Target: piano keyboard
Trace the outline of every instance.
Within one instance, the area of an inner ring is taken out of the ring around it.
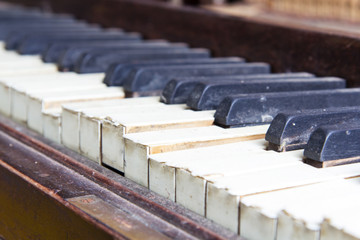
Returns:
[[[359,89],[345,89],[345,80],[334,77],[319,78],[309,73],[293,73],[273,74],[266,63],[247,63],[241,58],[211,58],[207,49],[192,49],[184,44],[174,44],[163,40],[155,41],[142,40],[139,34],[113,30],[106,30],[67,18],[49,15],[29,14],[13,8],[11,11],[0,11],[0,35],[4,49],[0,49],[0,112],[50,139],[82,154],[91,160],[119,171],[132,180],[249,239],[360,239],[360,233],[357,227],[354,214],[360,207],[356,200],[358,196],[360,164],[357,144],[358,134],[357,115],[360,93]],[[349,152],[340,153],[336,145],[349,146]],[[123,99],[125,95],[144,97]],[[76,71],[58,73],[57,69]],[[339,116],[326,121],[328,115]],[[317,168],[313,166],[335,166],[328,168]],[[307,159],[303,161],[303,148]]]

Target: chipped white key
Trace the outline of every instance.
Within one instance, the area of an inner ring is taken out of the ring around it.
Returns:
[[[188,166],[193,165],[202,167],[207,166],[213,166],[212,169],[216,169],[220,159],[225,162],[223,166],[227,166],[230,164],[238,163],[240,158],[239,156],[247,153],[251,151],[258,152],[266,149],[266,142],[262,139],[260,140],[254,140],[208,147],[193,149],[150,155],[149,162],[149,188],[154,191],[174,201],[175,201],[175,169],[180,168],[189,169]],[[239,169],[234,168],[235,171],[239,171]],[[211,173],[215,176],[217,174]]]
[[[136,164],[137,168],[145,169],[148,168],[148,159],[150,155],[154,154],[180,150],[224,144],[234,142],[245,141],[255,139],[263,138],[268,128],[268,125],[261,125],[263,126],[258,126],[243,128],[239,128],[225,129],[217,126],[213,126],[196,128],[176,129],[155,131],[156,132],[146,132],[127,134],[125,138],[125,159],[129,158],[126,156],[127,148],[131,147],[133,151],[143,151],[135,154],[136,155],[145,157],[141,158],[132,159],[134,165]],[[147,177],[148,173],[147,174],[143,177]]]
[[[27,123],[30,128],[42,134],[42,112],[48,109],[61,107],[62,104],[72,102],[90,101],[110,99],[118,99],[124,97],[124,92],[122,88],[103,88],[99,89],[79,90],[63,92],[34,94],[35,95],[28,95],[28,99]]]
[[[168,163],[167,166],[176,167],[175,179],[176,198],[176,202],[204,216],[205,214],[206,185],[208,181],[216,181],[221,178],[234,175],[245,174],[252,172],[256,172],[265,169],[269,169],[293,165],[297,165],[301,164],[299,156],[301,154],[297,152],[282,154],[281,155],[272,151],[268,152],[248,152],[244,151],[235,158],[233,156],[223,160],[220,156],[218,159],[211,162],[204,161],[200,162],[200,161],[189,162],[183,165],[183,163],[177,164]]]
[[[140,98],[118,99],[111,100],[93,101],[86,102],[68,103],[62,105],[62,113],[61,118],[62,128],[61,133],[62,143],[66,146],[76,151],[80,151],[79,146],[80,120],[80,116],[83,111],[90,110],[94,111],[99,110],[104,110],[109,108],[118,107],[125,107],[123,106],[133,107],[143,105],[149,105],[160,104],[159,97],[144,97]]]
[[[101,156],[102,134],[102,124],[104,120],[108,115],[113,114],[119,114],[128,115],[132,112],[141,112],[145,117],[148,115],[158,114],[162,112],[167,112],[183,110],[187,106],[183,105],[168,105],[156,103],[152,104],[150,103],[149,105],[129,106],[117,106],[94,110],[85,110],[81,112],[80,119],[79,146],[80,153],[86,156],[90,159],[96,162],[101,163]],[[115,148],[123,148],[123,146],[118,146]]]
[[[291,166],[282,169],[278,168],[271,171],[260,171],[256,174],[231,177],[226,177],[212,183],[208,183],[207,187],[207,217],[208,217],[220,223],[229,217],[227,214],[232,210],[236,209],[237,207],[235,203],[239,203],[240,199],[249,195],[295,187],[342,178],[353,177],[358,175],[359,170],[353,166],[341,166],[341,168],[336,168],[318,169],[308,165],[303,164],[295,167]],[[241,229],[241,234],[246,238],[252,238],[251,231],[247,232],[245,227]],[[215,209],[216,201],[224,203],[220,205],[222,209]],[[229,226],[226,227],[236,230],[235,225]],[[269,239],[273,239],[274,235],[267,235],[263,238],[270,236]],[[232,201],[231,206],[228,201]],[[233,218],[232,222],[237,220]],[[227,202],[229,204],[222,205]]]
[[[356,197],[360,199],[360,190],[359,179],[345,180],[346,184],[334,184],[325,186],[315,192],[308,194],[303,194],[298,198],[291,201],[287,201],[287,203],[279,215],[278,220],[277,239],[281,240],[290,239],[319,239],[320,233],[320,225],[325,215],[332,211],[334,205],[339,207],[352,204]],[[353,165],[352,167],[354,171],[359,170],[359,166]],[[353,184],[356,180],[357,184]]]
[[[97,81],[101,82],[105,74],[85,74],[67,73],[63,73],[55,72],[57,73],[37,74],[26,75],[16,76],[0,77],[0,111],[6,115],[9,116],[11,112],[11,86],[19,86],[17,87],[23,86],[26,90],[26,87],[31,87],[33,83],[43,82],[47,82],[51,80],[57,80],[63,82],[70,82],[74,79],[80,79],[92,81]]]
[[[11,112],[11,95],[10,91],[11,85],[17,82],[37,81],[35,80],[44,78],[46,79],[50,77],[52,78],[60,75],[58,74],[60,73],[50,73],[46,74],[33,74],[29,76],[30,75],[13,76],[1,77],[0,75],[0,111],[7,116],[10,116]],[[73,76],[72,72],[70,75]],[[68,74],[64,74],[67,75],[68,77]]]
[[[358,213],[360,209],[359,199],[354,199],[351,204],[343,206],[339,206],[339,208],[328,213],[323,222],[321,226],[320,240],[331,240],[335,239],[348,240],[360,240],[360,229],[358,223]]]
[[[336,180],[308,185],[276,191],[242,197],[241,200],[240,211],[241,215],[240,220],[240,230],[241,234],[253,239],[275,239],[277,231],[277,226],[278,216],[281,211],[289,205],[304,201],[312,196],[315,198],[332,188],[344,188],[350,184],[343,179],[336,179]],[[303,232],[302,236],[305,240],[306,236]]]
[[[259,171],[252,173],[222,178],[214,182],[208,182],[207,187],[206,216],[211,219],[236,232],[238,232],[239,222],[238,220],[240,216],[238,214],[240,198],[249,195],[278,190],[310,184],[332,180],[338,178],[338,176],[334,176],[318,169],[312,167],[305,164],[295,165]],[[245,238],[249,237],[241,232],[241,233]]]
[[[27,113],[28,95],[40,94],[45,93],[58,93],[79,90],[107,88],[102,82],[101,84],[101,79],[95,78],[91,78],[87,79],[83,78],[77,78],[76,76],[72,78],[58,79],[54,80],[50,79],[43,79],[40,81],[35,81],[23,83],[19,84],[19,83],[14,84],[10,87],[11,105],[11,117],[18,121],[27,122]]]
[[[44,115],[42,117],[43,121],[43,135],[47,138],[55,142],[60,143],[61,143],[61,120],[60,115],[61,117],[61,108],[55,108],[44,111],[42,114]]]
[[[124,145],[124,140],[123,138],[124,134],[149,131],[155,131],[163,129],[173,129],[194,127],[207,126],[211,126],[214,120],[214,111],[204,111],[198,112],[190,110],[180,110],[178,111],[165,112],[157,114],[150,114],[144,115],[143,113],[134,111],[134,113],[125,116],[123,115],[110,115],[105,122],[104,120],[102,131],[103,141],[102,140],[103,146],[107,145],[107,139],[111,140],[112,144],[116,146]],[[107,164],[119,170],[123,167],[126,177],[127,177],[142,185],[147,185],[147,169],[138,169],[132,160],[138,158],[137,153],[140,151],[132,151],[131,145],[128,147],[129,151],[127,155],[128,159],[125,159],[126,163],[124,167],[124,162],[110,162],[105,164]],[[103,153],[106,151],[103,147]],[[105,159],[102,160],[105,163]]]
[[[124,114],[118,115],[111,115],[103,122],[102,129],[102,162],[121,171],[126,171],[124,168],[124,162],[123,158],[124,150],[124,140],[123,136],[128,133],[132,133],[150,131],[155,131],[163,129],[172,129],[193,127],[200,126],[210,126],[213,122],[213,111],[196,112],[191,110],[181,110],[177,111],[163,112],[155,114],[143,113],[135,110],[125,115]],[[130,171],[128,177],[132,176],[131,172],[133,167],[130,158],[134,157],[137,158],[136,155],[129,153],[129,163],[125,166],[129,167]],[[144,184],[147,184],[147,176],[145,181],[140,181]]]

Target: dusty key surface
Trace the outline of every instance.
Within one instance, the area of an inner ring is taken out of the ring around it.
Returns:
[[[187,103],[189,107],[195,110],[207,110],[216,109],[219,104],[225,97],[237,94],[262,93],[277,92],[282,92],[303,91],[310,90],[333,89],[338,89],[345,88],[345,80],[333,77],[331,78],[316,78],[294,79],[266,80],[238,81],[231,81],[227,80],[220,82],[202,83],[198,83],[189,96]]]
[[[121,64],[117,63],[111,65],[106,72],[106,76],[103,82],[110,86],[122,86],[125,79],[126,79],[133,69],[141,67],[152,66],[158,66],[181,65],[191,65],[202,64],[229,63],[244,62],[244,59],[236,57],[229,57],[227,58],[216,58],[182,59],[174,59],[164,60],[144,61],[140,63],[125,63]]]
[[[198,83],[206,83],[221,82],[226,80],[240,81],[265,80],[272,81],[270,80],[287,79],[304,78],[308,78],[315,77],[311,74],[307,73],[269,73],[267,74],[257,74],[243,75],[221,76],[216,76],[186,77],[182,77],[173,79],[168,82],[164,88],[161,95],[161,101],[168,104],[175,104],[186,103],[188,97],[192,91]]]
[[[298,149],[303,149],[307,143],[312,132],[318,127],[322,125],[330,125],[347,122],[356,122],[360,116],[359,107],[342,107],[344,108],[321,109],[307,110],[295,112],[292,111],[278,114],[271,123],[265,138],[269,143],[269,148],[278,151],[286,151]]]
[[[359,141],[360,133],[360,127],[359,122],[355,120],[353,123],[345,123],[334,125],[329,125],[321,126],[312,133],[306,146],[304,152],[304,156],[306,157],[305,162],[316,167],[329,167],[338,165],[355,163],[360,161]]]
[[[360,89],[353,88],[352,89],[321,90],[290,92],[247,94],[234,95],[230,97],[226,97],[218,106],[215,116],[215,122],[219,125],[228,127],[232,127],[242,125],[270,123],[277,114],[289,110],[295,110],[316,109],[336,107],[343,107],[358,106],[360,103]]]

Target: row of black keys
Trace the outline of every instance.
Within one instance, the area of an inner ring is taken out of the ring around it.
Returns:
[[[355,159],[360,153],[356,144],[352,144],[357,138],[357,123],[360,100],[360,89],[345,89],[345,81],[338,78],[317,78],[307,73],[269,74],[270,70],[269,65],[262,63],[246,63],[240,58],[210,58],[209,50],[201,49],[190,49],[184,44],[172,44],[165,41],[143,41],[138,33],[126,33],[120,30],[104,30],[96,26],[91,26],[68,17],[57,17],[36,13],[25,13],[21,11],[0,11],[0,38],[6,41],[6,49],[16,50],[21,54],[40,54],[45,62],[57,62],[60,70],[71,70],[81,73],[106,72],[105,83],[110,86],[123,86],[127,92],[136,93],[141,96],[161,94],[161,101],[170,104],[186,103],[193,110],[207,110],[216,109],[215,122],[219,125],[227,127],[272,123],[266,137],[273,149],[282,151],[302,148],[306,147],[305,156],[321,162],[332,161],[336,159]],[[353,149],[337,151],[340,146]],[[331,125],[314,130],[321,125]],[[276,114],[290,111],[294,113]]]

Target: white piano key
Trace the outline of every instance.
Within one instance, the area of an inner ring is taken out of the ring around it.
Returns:
[[[80,120],[79,145],[80,153],[86,156],[90,159],[101,164],[101,145],[102,137],[101,135],[102,123],[108,115],[113,114],[121,114],[125,116],[129,115],[133,112],[140,112],[147,115],[153,114],[157,114],[166,111],[175,111],[182,110],[187,107],[184,105],[168,105],[156,103],[150,103],[137,106],[117,106],[94,110],[83,110],[80,116]],[[123,146],[117,146],[118,148],[123,149]]]
[[[360,232],[358,224],[358,214],[357,214],[360,210],[359,197],[358,190],[360,182],[360,178],[358,177],[347,181],[351,181],[355,180],[357,189],[354,192],[356,191],[356,196],[347,196],[343,198],[343,202],[340,202],[335,205],[331,206],[324,214],[324,220],[321,225],[320,240],[341,239],[360,239]]]
[[[344,179],[335,179],[337,180],[302,186],[295,188],[286,189],[279,191],[275,191],[266,193],[247,196],[241,198],[240,213],[241,211],[240,220],[240,231],[243,236],[247,236],[254,239],[262,239],[264,238],[275,239],[277,232],[278,213],[287,206],[286,205],[295,202],[300,202],[312,196],[316,197],[328,189],[335,188],[346,188],[349,184]]]
[[[310,184],[332,180],[338,178],[337,177],[314,168],[305,164],[297,165],[276,168],[269,170],[265,170],[237,176],[224,177],[214,182],[208,182],[207,187],[206,216],[211,219],[222,224],[232,230],[238,232],[238,220],[240,216],[234,214],[233,210],[238,213],[240,198],[249,195],[278,190]],[[242,231],[240,233],[246,238],[251,238]],[[264,236],[266,240],[268,236]],[[274,239],[272,235],[270,239]]]
[[[330,180],[348,177],[353,177],[358,175],[359,170],[353,166],[341,166],[341,168],[335,169],[328,171],[331,168],[323,169],[318,169],[308,165],[304,164],[295,167],[293,166],[273,169],[272,171],[260,171],[252,175],[249,174],[241,176],[226,177],[207,184],[207,217],[221,223],[227,217],[225,213],[236,208],[236,205],[221,205],[221,209],[215,207],[217,201],[221,201],[226,204],[226,199],[239,199],[249,195],[295,187],[321,182],[325,182]],[[247,238],[252,238],[252,231],[247,231],[246,227],[241,228],[241,235]],[[265,235],[263,239],[273,239],[274,235],[268,234],[270,235]],[[231,229],[235,230],[233,225]],[[231,220],[235,221],[236,219]]]
[[[40,94],[45,93],[58,93],[79,90],[93,89],[106,88],[105,84],[101,83],[101,79],[86,79],[68,78],[67,80],[63,79],[53,80],[49,79],[45,79],[44,81],[27,82],[26,84],[15,84],[10,88],[11,104],[11,117],[18,121],[27,122],[27,111],[28,95]]]
[[[149,188],[161,195],[175,201],[175,169],[173,165],[179,166],[181,163],[185,164],[188,162],[207,160],[205,164],[209,164],[211,162],[217,162],[219,158],[224,159],[231,159],[228,155],[235,156],[242,153],[253,150],[253,151],[257,151],[262,148],[265,148],[265,141],[261,140],[255,140],[238,143],[228,144],[217,146],[194,149],[151,155],[149,159]]]
[[[60,144],[61,142],[61,118],[60,120],[61,112],[61,108],[55,108],[43,112],[43,117],[42,115],[43,121],[43,135],[47,138],[55,142]]]
[[[32,95],[28,95],[28,108],[27,123],[30,128],[42,134],[42,129],[43,124],[42,119],[42,112],[48,109],[61,107],[62,104],[72,102],[90,101],[110,99],[118,99],[124,97],[124,90],[120,87],[113,88],[106,88],[83,90],[78,90],[63,92],[55,92],[36,94]]]
[[[0,77],[12,76],[16,76],[32,74],[43,74],[54,73],[58,72],[56,65],[50,64],[47,64],[43,65],[34,65],[36,66],[27,65],[20,68],[19,67],[15,67],[9,68],[7,67],[3,69],[0,69]]]
[[[219,179],[233,175],[246,174],[250,172],[256,172],[262,169],[269,169],[293,165],[300,165],[301,162],[299,157],[300,153],[288,153],[280,156],[278,153],[273,152],[265,153],[257,152],[255,153],[247,153],[239,154],[238,159],[231,162],[230,163],[221,161],[216,164],[209,164],[209,169],[207,164],[203,162],[203,170],[197,162],[196,162],[185,167],[180,167],[176,169],[176,202],[202,215],[205,215],[206,202],[206,183],[219,180]]]
[[[348,240],[360,240],[360,229],[358,223],[358,214],[357,214],[360,210],[359,201],[357,201],[355,206],[347,206],[347,210],[342,207],[337,211],[326,214],[328,215],[323,222],[321,226],[320,240],[331,240],[335,239]]]
[[[142,169],[137,169],[137,166],[133,164],[132,159],[137,158],[138,151],[131,151],[133,145],[129,144],[129,151],[127,163],[124,166],[124,134],[149,131],[155,131],[163,129],[175,129],[202,126],[208,126],[212,124],[214,111],[196,112],[189,110],[185,110],[182,109],[171,111],[165,111],[149,114],[144,112],[134,111],[125,115],[111,115],[103,122],[102,131],[102,143],[103,163],[126,173],[129,178],[134,177],[132,180],[137,181],[141,184],[146,185],[147,183],[147,177],[137,175],[135,171],[141,171],[141,174],[145,174]],[[110,151],[110,146],[112,147],[116,146],[116,150],[114,153],[114,149]]]
[[[273,158],[272,160],[260,157],[255,158],[255,156],[252,152],[258,153],[263,150],[267,153],[264,149],[266,148],[266,142],[263,140],[253,140],[241,142],[201,148],[150,155],[149,162],[149,188],[154,191],[164,196],[172,196],[169,198],[175,201],[175,184],[170,184],[175,181],[175,168],[182,168],[190,171],[194,170],[195,177],[202,175],[204,168],[208,177],[220,177],[226,175],[231,175],[239,173],[239,171],[252,171],[269,167],[269,166],[273,167],[278,164],[292,164],[288,159],[293,159],[289,157],[286,158],[286,162],[278,159],[278,153],[270,151],[268,158]],[[246,155],[251,157],[251,161],[244,161]],[[174,174],[169,175],[169,172],[174,172]],[[296,155],[296,160],[298,160],[298,155]],[[219,164],[219,159],[221,159],[221,164]],[[205,198],[205,194],[201,197]]]
[[[135,112],[133,114],[125,116],[121,115],[119,116],[114,115],[108,117],[108,120],[103,123],[103,129],[107,128],[106,132],[116,131],[118,142],[117,144],[123,144],[123,134],[147,131],[156,131],[162,129],[171,129],[195,127],[206,126],[211,126],[214,120],[213,115],[215,111],[204,111],[198,112],[190,110],[178,110],[180,111],[165,112],[157,114],[152,114],[146,117],[143,113]],[[138,183],[146,186],[148,181],[147,174],[147,169],[140,169],[133,160],[138,158],[137,154],[142,154],[144,151],[131,151],[138,146],[136,146],[130,143],[127,148],[130,151],[125,160],[124,170],[125,176]],[[108,138],[104,135],[105,131],[103,131],[103,140]],[[103,141],[103,145],[107,144]]]
[[[144,97],[140,98],[118,99],[97,101],[81,102],[62,104],[62,113],[61,120],[62,126],[61,133],[62,143],[66,146],[76,151],[80,151],[79,146],[80,120],[80,116],[82,111],[89,110],[94,110],[111,108],[115,106],[121,107],[122,106],[135,106],[144,105],[155,104],[159,103],[159,97]]]
[[[195,128],[163,130],[152,132],[145,132],[129,134],[125,135],[125,159],[127,159],[126,153],[129,145],[135,146],[131,151],[142,151],[147,154],[135,154],[139,156],[143,156],[146,158],[141,158],[133,159],[133,164],[136,164],[138,168],[148,168],[148,159],[151,154],[154,154],[180,150],[224,144],[234,142],[245,141],[255,139],[264,138],[266,132],[268,128],[268,125],[261,125],[263,126],[258,126],[243,128],[236,128],[226,129],[216,126],[214,126]],[[148,174],[146,173],[146,178]]]
[[[360,184],[353,184],[353,179],[345,181],[348,184],[336,185],[337,184],[328,185],[310,194],[304,194],[298,198],[291,201],[287,201],[287,203],[278,217],[278,222],[277,239],[281,240],[292,239],[319,239],[320,233],[320,225],[326,213],[331,212],[334,206],[348,206],[355,202],[359,202],[360,194]],[[354,165],[353,168],[359,170],[359,166]],[[356,182],[360,182],[358,178]]]
[[[65,80],[69,79],[70,82],[73,78],[80,79],[103,79],[104,74],[85,74],[65,73],[61,73],[57,72],[55,73],[31,74],[16,76],[12,76],[0,77],[0,110],[4,115],[10,116],[11,112],[11,87],[15,84],[26,84],[31,85],[31,83],[46,81],[49,79],[60,79]],[[17,106],[22,106],[21,104]]]
[[[0,67],[3,68],[16,68],[31,67],[50,66],[55,64],[46,64],[42,61],[40,57],[36,56],[22,56],[20,57],[12,55],[8,55],[10,56],[6,56],[6,58],[0,58]]]

